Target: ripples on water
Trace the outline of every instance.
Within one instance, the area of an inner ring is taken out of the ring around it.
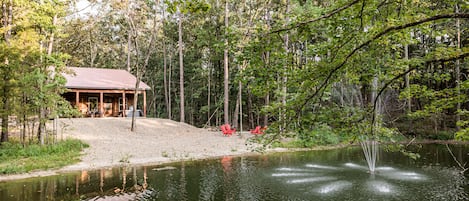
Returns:
[[[177,169],[170,168],[165,171],[157,171],[152,167],[132,167],[89,171],[52,177],[38,178],[4,183],[0,183],[0,201],[18,200],[244,200],[351,200],[356,201],[381,200],[385,201],[392,200],[438,201],[443,200],[468,200],[467,192],[468,188],[467,181],[458,169],[450,167],[451,159],[442,152],[438,152],[438,161],[430,161],[433,157],[429,157],[424,161],[414,161],[398,154],[380,152],[380,159],[383,165],[377,165],[375,174],[368,174],[366,164],[359,149],[347,149],[312,152],[284,153],[265,156],[241,158],[227,157],[217,160],[206,160],[172,165]],[[388,158],[392,162],[386,163]]]

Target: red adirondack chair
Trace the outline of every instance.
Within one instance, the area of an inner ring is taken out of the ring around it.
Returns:
[[[256,126],[255,129],[251,130],[250,131],[251,134],[258,135],[263,134],[263,131],[261,130],[261,126]]]
[[[229,135],[231,136],[235,131],[236,133],[236,129],[231,129],[230,125],[229,124],[225,124],[221,126],[220,127],[222,131],[223,135],[227,136]]]

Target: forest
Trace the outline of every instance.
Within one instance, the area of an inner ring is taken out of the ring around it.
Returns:
[[[294,137],[301,146],[333,144],[352,141],[364,135],[388,139],[403,137],[445,140],[469,140],[469,81],[468,76],[469,36],[469,3],[464,0],[1,0],[0,49],[0,90],[1,142],[8,142],[9,132],[8,123],[13,117],[21,126],[21,138],[26,138],[28,132],[35,132],[40,142],[44,138],[45,121],[55,117],[71,117],[77,113],[60,95],[65,92],[65,66],[125,69],[150,86],[147,97],[149,117],[173,119],[199,127],[215,127],[227,123],[239,129],[248,130],[260,125],[269,127],[266,144],[284,137]]]

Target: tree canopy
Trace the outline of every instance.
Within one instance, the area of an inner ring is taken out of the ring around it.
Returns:
[[[267,142],[274,142],[284,136],[298,138],[304,146],[352,141],[364,135],[377,138],[393,138],[400,135],[437,139],[469,139],[468,68],[469,3],[461,0],[384,0],[380,1],[358,0],[269,0],[265,1],[247,0],[195,0],[191,1],[115,0],[88,1],[93,12],[75,15],[77,2],[72,0],[37,1],[15,0],[3,0],[0,46],[1,74],[4,81],[0,87],[2,98],[0,112],[3,122],[10,116],[33,115],[45,107],[59,114],[69,111],[58,107],[65,104],[60,98],[64,82],[58,75],[52,79],[48,66],[72,66],[127,69],[152,87],[148,97],[150,116],[184,121],[197,126],[218,126],[228,121],[240,130],[253,128],[259,125],[269,125],[269,135],[264,136]],[[28,103],[26,107],[20,107],[22,101]],[[230,82],[225,79],[228,74]]]

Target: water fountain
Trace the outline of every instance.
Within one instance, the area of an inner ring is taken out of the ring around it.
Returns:
[[[70,174],[4,183],[0,183],[0,200],[44,200],[48,198],[59,200],[79,200],[120,199],[129,197],[136,200],[142,199],[173,200],[187,200],[188,197],[203,200],[315,200],[319,201],[340,200],[367,201],[407,200],[414,201],[469,200],[467,180],[452,164],[452,158],[450,154],[442,151],[442,145],[429,145],[419,146],[415,151],[423,156],[416,161],[398,152],[379,152],[379,142],[371,140],[361,142],[362,147],[356,146],[333,150],[326,150],[309,152],[279,153],[266,156],[238,158],[232,158],[230,169],[226,169],[220,159],[214,160],[193,161],[188,165],[173,164],[175,169],[164,171],[155,171],[158,167],[140,167],[122,176],[127,169],[106,169],[99,172],[89,171],[84,181],[82,174]],[[468,147],[459,146],[459,152],[466,156],[463,162],[469,162]],[[122,189],[126,189],[116,193],[116,187]],[[139,186],[145,186],[147,190],[143,191]],[[432,157],[437,152],[439,157]],[[379,165],[375,164],[379,158]]]
[[[378,152],[379,144],[376,140],[373,139],[371,140],[366,139],[359,142],[362,148],[369,170],[369,173],[372,174],[376,173],[375,172]]]

